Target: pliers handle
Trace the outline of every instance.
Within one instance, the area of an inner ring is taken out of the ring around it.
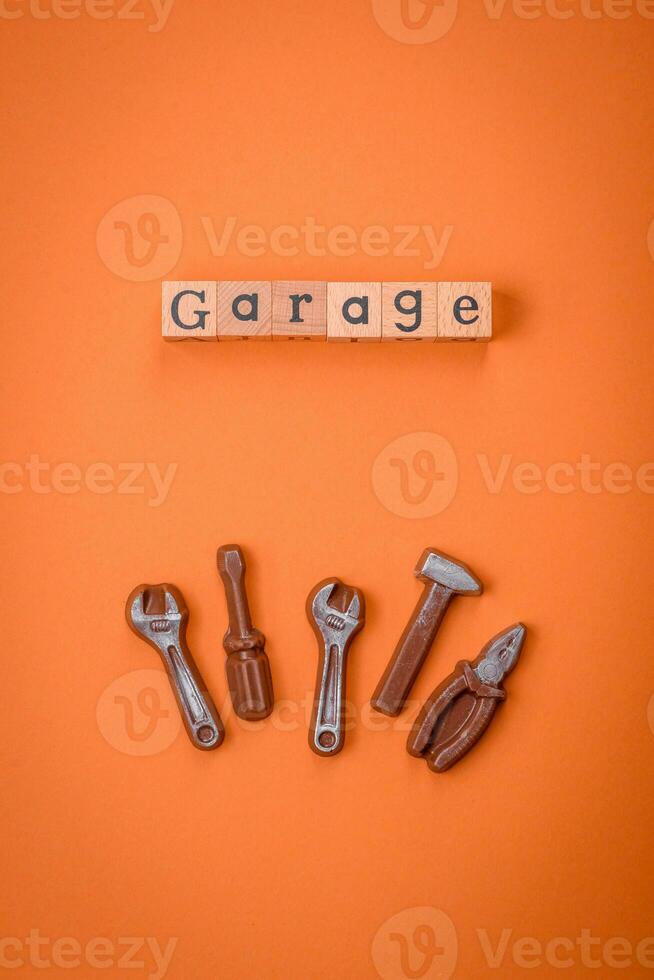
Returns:
[[[425,703],[415,722],[407,742],[407,751],[413,756],[425,758],[429,769],[435,772],[443,772],[451,767],[470,751],[483,735],[492,720],[498,705],[506,696],[503,689],[482,682],[475,673],[473,664],[468,661],[460,661],[452,673],[434,691]]]

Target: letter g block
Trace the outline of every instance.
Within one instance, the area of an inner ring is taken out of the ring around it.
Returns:
[[[216,281],[169,281],[162,284],[162,335],[165,340],[217,340],[216,293]]]

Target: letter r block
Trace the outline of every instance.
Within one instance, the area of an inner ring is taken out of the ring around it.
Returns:
[[[328,282],[327,287],[327,341],[381,341],[381,282]]]
[[[490,282],[438,282],[438,340],[489,340],[492,335],[492,291]]]
[[[434,342],[437,336],[437,295],[438,283],[432,282],[383,283],[382,292],[382,341],[408,340]]]
[[[325,340],[327,331],[326,296],[326,283],[321,281],[273,281],[272,286],[272,330],[273,340],[294,339],[317,340]]]
[[[268,340],[272,339],[271,322],[271,281],[218,281],[217,286],[217,337],[218,341],[246,339]]]
[[[162,286],[162,337],[167,340],[205,340],[216,341],[216,283],[212,281],[163,281]]]

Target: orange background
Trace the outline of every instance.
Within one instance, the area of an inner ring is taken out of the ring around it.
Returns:
[[[20,492],[0,494],[4,524],[3,937],[96,937],[178,937],[169,978],[375,978],[372,939],[401,910],[434,906],[451,919],[458,937],[457,978],[562,975],[547,962],[529,971],[513,962],[510,945],[521,937],[624,937],[634,945],[651,934],[654,735],[646,717],[653,692],[650,495],[635,487],[625,494],[515,490],[510,473],[521,462],[625,461],[634,472],[650,459],[653,263],[646,239],[653,216],[651,19],[587,17],[524,19],[510,10],[493,20],[481,4],[462,4],[452,30],[431,44],[404,44],[380,28],[369,2],[177,2],[163,31],[148,32],[148,20],[0,18],[3,125],[3,462],[91,463],[178,463],[166,503],[152,508],[147,494],[34,492],[25,477]],[[277,698],[297,703],[312,691],[318,649],[304,613],[305,596],[319,579],[335,574],[365,590],[369,621],[351,651],[348,694],[358,718],[338,759],[320,760],[308,750],[304,718],[289,732],[274,718],[251,728],[226,716],[227,740],[216,753],[198,753],[182,731],[168,748],[140,758],[119,750],[104,736],[96,716],[108,685],[135,670],[160,669],[156,654],[126,629],[124,599],[138,582],[173,581],[190,606],[189,644],[218,704],[225,707],[224,598],[214,565],[216,545],[234,540],[247,549],[252,617],[266,634]],[[95,239],[103,215],[120,202],[139,195],[163,195],[182,216],[183,240],[173,279],[492,280],[496,335],[489,345],[164,344],[160,338],[160,278],[138,283],[107,268]],[[414,692],[420,703],[461,657],[473,658],[490,635],[520,618],[530,627],[521,662],[507,683],[508,700],[483,743],[451,773],[437,777],[405,752],[406,720],[376,732],[361,714],[420,591],[411,569],[427,544],[467,561],[486,585],[483,597],[454,602]],[[268,230],[313,216],[324,226],[453,225],[441,266],[425,271],[426,256],[310,255],[211,253],[201,218],[221,229],[227,217]],[[372,463],[391,441],[414,432],[438,432],[453,446],[458,465],[458,491],[447,510],[413,520],[385,507],[372,490]],[[479,943],[479,928],[497,945],[503,928],[514,930],[501,970],[491,970]],[[488,492],[476,454],[495,471],[505,453],[513,462],[500,493]],[[391,964],[398,941],[388,939],[386,977],[408,975]],[[80,967],[80,976],[124,976],[117,964],[104,971]],[[450,977],[449,953],[425,976]],[[42,976],[25,951],[19,976]],[[577,954],[570,976],[596,975]],[[650,976],[635,960],[620,976]]]

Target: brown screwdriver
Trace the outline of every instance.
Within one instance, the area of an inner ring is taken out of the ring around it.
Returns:
[[[258,720],[267,717],[273,709],[274,699],[272,680],[269,662],[265,650],[265,635],[252,625],[245,586],[246,565],[241,548],[237,545],[224,545],[217,550],[217,567],[224,585],[228,610],[229,625],[223,639],[223,645],[227,656],[226,669],[228,684],[234,709],[238,717],[247,720]]]

